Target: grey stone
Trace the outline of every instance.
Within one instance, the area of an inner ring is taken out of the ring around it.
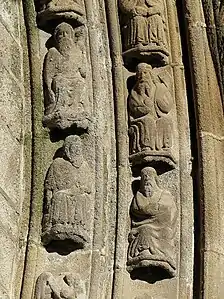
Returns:
[[[85,39],[86,41],[85,27],[80,27],[73,30],[72,26],[66,23],[62,23],[55,28],[54,35],[55,47],[50,48],[45,58],[44,68],[43,75],[44,73],[45,114],[43,120],[44,125],[51,129],[57,128],[62,130],[71,128],[87,130],[89,121],[89,105],[88,86],[86,80],[87,65],[86,58]]]
[[[160,189],[157,183],[157,175],[155,169],[146,166],[141,172],[140,188],[135,195],[131,205],[130,211],[132,220],[132,229],[129,235],[129,243],[127,267],[133,279],[139,279],[151,282],[167,278],[174,277],[176,274],[176,266],[175,239],[177,216],[177,210],[176,203],[170,192]]]
[[[90,214],[88,210],[88,206],[91,199],[91,181],[92,181],[90,169],[82,154],[82,143],[80,137],[76,136],[68,136],[65,140],[63,148],[63,158],[57,157],[52,163],[48,171],[45,182],[45,195],[42,240],[47,249],[49,250],[59,252],[62,254],[84,247],[89,240],[89,220]]]

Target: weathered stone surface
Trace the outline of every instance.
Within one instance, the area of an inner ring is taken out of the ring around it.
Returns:
[[[37,20],[39,27],[48,32],[52,33],[57,25],[66,20],[75,26],[83,25],[86,21],[85,14],[85,7],[84,0],[71,0],[67,1],[61,0],[36,0],[36,6],[38,11]]]
[[[177,210],[176,203],[170,192],[160,189],[157,183],[157,173],[152,167],[144,167],[141,172],[141,177],[139,190],[135,195],[131,205],[130,211],[132,222],[132,229],[129,235],[129,243],[127,268],[131,275],[132,279],[140,279],[151,283],[160,280],[176,276],[176,258],[175,239],[177,216]]]
[[[137,0],[130,1],[126,0],[119,0],[119,6],[122,13],[120,17],[121,21],[121,26],[123,41],[123,54],[125,59],[126,65],[129,69],[133,69],[134,66],[140,62],[148,62],[155,66],[167,64],[167,58],[169,55],[167,44],[167,23],[165,15],[164,3],[163,0],[158,1],[150,0],[141,1]]]
[[[55,251],[61,253],[61,254],[70,252],[76,249],[83,248],[90,240],[90,228],[89,226],[90,212],[88,208],[91,203],[91,196],[93,192],[91,185],[93,180],[90,169],[83,157],[82,141],[81,141],[80,137],[71,135],[66,138],[64,143],[62,156],[55,159],[52,163],[48,171],[45,182],[45,195],[43,224],[42,241],[49,251]]]
[[[86,130],[88,127],[90,119],[90,110],[89,95],[87,77],[87,65],[85,44],[86,42],[86,27],[78,27],[73,30],[72,26],[67,23],[63,22],[56,27],[54,33],[54,42],[55,46],[49,49],[45,59],[43,72],[44,82],[45,108],[45,114],[43,118],[43,124],[52,130],[57,128],[61,130],[72,129],[74,131],[79,129]]]
[[[112,299],[128,298],[133,299],[188,299],[193,298],[224,299],[223,276],[223,241],[224,223],[223,219],[224,145],[223,87],[222,82],[223,5],[220,1],[204,0],[197,1],[189,0],[176,1],[154,0],[40,0],[0,1],[1,14],[0,19],[0,73],[1,98],[0,103],[0,153],[2,158],[0,168],[0,240],[3,245],[0,249],[0,299]]]
[[[169,73],[163,70],[154,69],[149,65],[145,63],[141,63],[137,66],[136,75],[136,82],[130,92],[128,100],[128,109],[130,120],[129,125],[130,147],[130,161],[132,162],[132,166],[146,164],[161,168],[174,168],[176,161],[172,154],[173,140],[173,124],[170,112],[174,103],[170,91],[169,91],[171,80]]]
[[[0,267],[0,298],[5,299],[10,299],[19,298],[22,281],[25,256],[25,249],[28,225],[28,219],[29,195],[29,187],[25,185],[30,183],[29,157],[30,119],[30,115],[25,115],[26,112],[30,113],[29,104],[30,99],[27,91],[28,82],[24,82],[24,78],[28,73],[28,69],[23,62],[27,61],[26,40],[23,35],[25,28],[22,12],[22,2],[0,1],[0,8],[1,12],[0,21],[0,28],[1,32],[0,41],[0,87],[1,91],[0,106],[0,153],[1,157],[0,170],[1,174],[0,179],[0,211],[1,215],[0,226],[0,240],[2,245],[0,251],[1,256]]]
[[[83,282],[76,278],[70,273],[62,273],[56,277],[55,277],[49,272],[43,272],[38,278],[36,283],[35,294],[34,299],[52,299],[56,298],[58,299],[62,298],[67,299],[71,299],[75,298],[80,299],[87,299],[86,295],[85,286]]]

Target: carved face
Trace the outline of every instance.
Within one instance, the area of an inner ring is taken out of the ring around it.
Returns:
[[[136,74],[138,83],[139,82],[151,81],[151,70],[152,70],[151,66],[144,63],[140,63],[137,68],[137,72]]]
[[[64,148],[65,154],[71,163],[76,162],[78,159],[81,163],[82,161],[82,143],[80,137],[76,136],[70,136],[65,139]]]
[[[156,180],[157,175],[155,170],[154,169],[150,167],[147,167],[143,169],[141,175],[141,191],[147,196],[153,195],[152,194],[154,190],[157,185]]]
[[[72,26],[66,23],[62,23],[56,27],[54,36],[57,43],[60,44],[64,42],[65,41],[71,41],[73,38],[73,30]]]

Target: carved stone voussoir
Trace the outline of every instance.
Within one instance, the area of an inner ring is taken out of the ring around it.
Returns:
[[[84,0],[46,0],[36,0],[37,13],[37,20],[38,26],[46,32],[53,33],[55,27],[60,23],[65,20],[71,23],[75,27],[82,25],[86,23],[85,9]]]
[[[46,178],[45,183],[44,212],[43,220],[42,241],[48,251],[55,251],[62,254],[66,254],[74,250],[84,248],[89,241],[89,222],[90,216],[89,206],[91,199],[91,178],[90,169],[82,154],[82,142],[80,137],[76,136],[70,136],[65,139],[63,150],[63,158],[59,157],[54,160],[49,168]]]
[[[151,64],[154,66],[159,66],[167,64],[169,54],[167,42],[167,26],[165,16],[163,0],[119,0],[119,5],[121,13],[120,16],[121,29],[123,42],[123,53],[125,64],[129,70],[133,70],[139,62],[146,62]]]
[[[45,111],[43,119],[43,125],[47,127],[51,130],[57,129],[62,130],[67,130],[72,128],[73,132],[77,129],[87,130],[90,119],[90,113],[89,98],[87,82],[87,66],[85,42],[86,38],[86,29],[84,25],[73,30],[72,26],[64,22],[57,26],[54,32],[54,47],[50,48],[45,58],[43,74],[44,84],[45,107]]]
[[[132,228],[129,237],[129,242],[127,268],[133,279],[138,279],[153,283],[155,281],[174,277],[176,274],[176,260],[175,239],[177,215],[177,209],[175,200],[169,191],[160,189],[157,182],[157,174],[154,168],[149,167],[145,167],[141,172],[140,189],[135,195],[132,202],[130,210],[132,224]]]
[[[36,283],[34,299],[70,299],[75,299],[73,298],[82,299],[86,299],[86,292],[84,282],[79,279],[81,278],[76,278],[70,273],[62,273],[56,276],[49,272],[43,272],[38,278]]]
[[[173,138],[173,123],[170,115],[173,105],[173,100],[168,85],[162,76],[158,75],[152,68],[151,66],[145,63],[140,63],[137,68],[136,75],[136,82],[130,92],[128,100],[129,118],[130,155],[130,161],[133,167],[143,164],[147,164],[154,167],[154,165],[159,172],[160,167],[169,170],[175,168],[176,161],[172,154]]]

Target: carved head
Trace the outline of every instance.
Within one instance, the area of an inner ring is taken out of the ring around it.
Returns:
[[[143,82],[151,80],[151,75],[152,69],[151,65],[144,63],[139,63],[136,69],[136,74],[137,82]]]
[[[72,26],[67,23],[64,22],[60,24],[55,28],[54,34],[54,38],[58,47],[71,47],[73,40],[74,33],[73,28]]]
[[[52,274],[48,272],[43,272],[38,278],[36,284],[35,290],[35,294],[34,298],[36,299],[40,299],[44,298],[45,299],[52,298],[51,296],[52,292],[52,288],[51,284],[54,280],[54,278]]]
[[[146,167],[142,169],[141,173],[140,190],[145,196],[151,196],[154,191],[158,188],[157,179],[157,174],[155,169],[151,167]]]
[[[79,166],[80,162],[81,164],[83,159],[82,152],[82,142],[80,137],[75,135],[76,136],[67,136],[64,142],[64,153],[66,158],[73,164],[75,164],[75,166]]]

